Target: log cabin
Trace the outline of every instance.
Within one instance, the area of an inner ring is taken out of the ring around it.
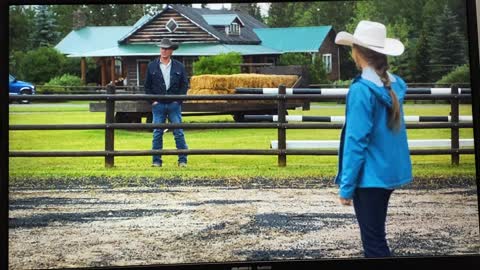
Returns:
[[[242,73],[253,73],[263,66],[275,66],[281,54],[292,52],[309,54],[313,57],[322,57],[329,80],[339,80],[339,47],[334,43],[335,33],[331,26],[288,27],[282,28],[271,28],[244,12],[236,10],[213,10],[206,8],[196,8],[180,5],[167,5],[163,10],[152,16],[146,14],[132,26],[80,26],[75,28],[54,47],[69,57],[81,58],[81,79],[86,82],[86,58],[93,58],[101,68],[101,77],[98,82],[102,86],[119,79],[123,79],[126,85],[137,86],[143,85],[146,68],[149,62],[160,54],[157,44],[164,38],[168,38],[180,45],[178,49],[174,51],[173,57],[184,63],[190,77],[192,73],[193,63],[201,56],[210,56],[222,53],[237,52],[243,56]]]

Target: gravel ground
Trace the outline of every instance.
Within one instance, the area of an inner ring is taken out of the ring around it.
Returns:
[[[205,186],[163,185],[154,187],[108,188],[104,187],[64,188],[10,188],[9,237],[9,265],[11,269],[87,267],[157,264],[266,260],[343,258],[362,257],[358,228],[352,207],[339,205],[335,186],[295,187],[246,187],[219,185]],[[431,189],[415,187],[396,190],[392,195],[387,223],[387,236],[394,256],[418,256],[480,254],[479,218],[476,187],[472,184],[461,187],[437,188]]]

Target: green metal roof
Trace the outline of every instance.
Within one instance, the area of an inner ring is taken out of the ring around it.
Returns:
[[[327,35],[332,28],[331,26],[319,26],[317,27],[268,28],[262,28],[254,29],[255,32],[262,41],[262,45],[242,45],[211,43],[182,43],[179,48],[173,54],[183,56],[197,56],[216,55],[220,53],[237,52],[243,55],[280,54],[287,52],[318,52]],[[131,26],[101,26],[97,27],[85,27],[71,32],[54,47],[61,52],[71,57],[93,57],[116,56],[126,56],[157,55],[159,51],[158,47],[153,44],[119,44],[118,41],[129,33],[135,28]],[[148,20],[148,17],[143,17],[137,24],[144,20]]]
[[[325,39],[332,28],[331,26],[315,26],[311,27],[299,27],[277,28],[257,28],[253,30],[262,41],[262,45],[284,52],[318,52]]]
[[[217,55],[221,53],[237,52],[243,55],[281,54],[283,52],[260,45],[236,45],[212,43],[182,43],[177,50],[174,51],[174,56],[206,56]],[[124,45],[119,45],[104,49],[74,54],[70,54],[69,57],[98,57],[121,56],[142,56],[159,55],[159,46],[152,44],[128,44]]]
[[[94,27],[86,27],[72,31],[55,46],[61,53],[68,54],[79,54],[111,48],[117,46],[118,40],[131,30],[133,26],[98,26]]]
[[[230,25],[238,16],[235,14],[211,14],[206,15],[202,15],[202,16],[206,22],[210,25],[217,26],[223,26]]]

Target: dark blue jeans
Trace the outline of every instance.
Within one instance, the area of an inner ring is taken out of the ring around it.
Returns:
[[[170,123],[182,123],[181,106],[178,102],[171,102],[169,103],[158,103],[152,106],[153,124],[165,123],[167,118]],[[154,129],[153,133],[152,150],[159,150],[163,149],[163,139],[164,129]],[[173,132],[177,150],[178,149],[188,149],[184,136],[183,129],[174,129]],[[153,163],[157,163],[162,164],[161,155],[153,155]],[[179,155],[178,162],[187,163],[187,155]]]
[[[389,257],[391,254],[386,239],[385,226],[389,199],[393,190],[378,188],[356,188],[353,198],[353,203],[356,216],[360,229],[362,243],[364,251],[364,256],[368,258],[373,257]]]

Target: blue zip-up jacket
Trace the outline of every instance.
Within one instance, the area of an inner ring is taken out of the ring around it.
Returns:
[[[145,80],[144,84],[145,92],[146,94],[163,95],[182,95],[186,94],[189,87],[188,79],[184,65],[180,62],[174,59],[171,59],[170,82],[170,86],[167,92],[165,83],[160,67],[160,62],[159,58],[157,58],[150,62],[148,66]]]
[[[388,110],[392,105],[391,97],[378,76],[372,68],[365,68],[361,75],[354,79],[347,94],[346,107],[346,119],[341,134],[339,153],[338,173],[334,181],[339,187],[339,197],[347,199],[352,199],[356,187],[370,187],[394,189],[408,183],[412,180],[411,162],[404,120],[403,106],[402,106],[407,87],[406,83],[398,76],[390,74],[391,86],[398,97],[401,109],[401,128],[397,133],[387,127]]]

